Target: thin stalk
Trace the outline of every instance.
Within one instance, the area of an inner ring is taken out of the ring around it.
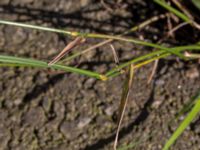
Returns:
[[[191,18],[189,18],[183,13],[174,8],[169,5],[163,0],[155,0],[153,1],[166,9],[174,14],[180,18],[184,21],[187,22],[192,23],[190,19]]]
[[[166,9],[174,14],[180,18],[184,21],[189,23],[193,26],[199,30],[200,30],[200,25],[196,22],[183,13],[174,8],[169,5],[163,0],[154,0],[154,2],[155,2]]]
[[[73,35],[73,32],[60,29],[51,28],[47,27],[40,26],[27,24],[23,23],[14,22],[10,21],[0,20],[0,24],[10,25],[13,26],[27,28],[33,29],[46,31],[51,32],[60,33],[62,34]]]
[[[136,69],[140,68],[152,62],[161,58],[164,58],[170,55],[169,53],[165,53],[163,54],[159,55],[161,56],[157,56],[142,62],[134,65],[133,68]],[[112,78],[110,77],[114,77],[120,74],[125,73],[123,72],[117,71],[119,72],[116,72],[112,74],[111,74],[108,76],[106,77]]]
[[[163,46],[158,45],[153,43],[143,41],[135,39],[122,37],[118,36],[107,35],[103,34],[89,33],[73,32],[64,30],[51,28],[38,26],[34,25],[25,24],[21,23],[19,23],[8,21],[0,20],[0,24],[12,25],[13,26],[23,27],[35,29],[47,31],[59,33],[61,33],[73,36],[80,36],[90,38],[95,38],[110,39],[122,41],[129,42],[136,44],[147,46],[155,48],[164,50],[165,51],[169,52],[178,56],[183,59],[185,59],[184,55],[181,54],[170,50],[170,49]]]
[[[159,20],[159,19],[163,19],[170,14],[168,13],[164,14],[162,14],[157,16],[153,16],[153,17],[147,20],[146,20],[138,25],[135,26],[130,29],[122,34],[116,36],[120,36],[128,34],[134,32],[138,30],[140,30],[150,24]],[[104,41],[103,41],[92,46],[87,48],[87,49],[84,50],[76,53],[72,55],[67,57],[67,58],[60,62],[66,62],[71,60],[75,58],[92,50],[107,44],[114,41],[113,39],[108,39]]]
[[[123,37],[115,36],[100,34],[95,34],[91,33],[90,35],[89,33],[87,37],[96,38],[104,38],[117,40],[121,41],[128,42],[136,44],[150,47],[160,49],[164,51],[169,52],[178,56],[183,59],[185,59],[185,56],[180,53],[178,53],[175,51],[173,51],[169,48],[162,46],[161,46],[157,44],[152,43],[143,41],[136,39],[125,38]]]
[[[130,65],[131,64],[137,63],[141,61],[143,61],[147,59],[149,59],[156,56],[160,56],[162,54],[167,53],[161,50],[158,51],[155,51],[145,55],[135,58],[131,60],[116,67],[107,72],[106,75],[107,77],[114,76],[114,74],[117,74],[115,73],[119,74],[119,70],[120,70]],[[171,50],[179,52],[186,50],[190,51],[193,50],[200,50],[200,46],[196,45],[190,45],[186,46],[180,46],[172,48],[171,49]]]
[[[150,58],[163,54],[164,53],[166,53],[161,50],[157,51],[155,51],[145,55],[135,58],[131,60],[116,67],[107,72],[106,75],[107,76],[109,77],[113,75],[111,74],[117,73],[115,72],[120,72],[118,71],[130,65],[131,64],[137,63],[141,61],[143,61],[147,59],[151,59]]]

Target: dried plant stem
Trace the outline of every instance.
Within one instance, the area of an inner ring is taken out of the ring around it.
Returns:
[[[134,73],[134,68],[132,64],[131,64],[128,70],[127,78],[126,79],[123,86],[123,90],[121,99],[120,104],[119,111],[118,122],[116,134],[114,144],[114,150],[118,149],[117,148],[117,145],[118,141],[119,133],[121,126],[124,114],[125,114],[125,112],[127,104],[130,91],[130,89],[132,85]]]
[[[65,55],[71,50],[75,47],[85,42],[85,39],[84,39],[80,37],[76,37],[78,38],[74,38],[76,39],[72,41],[57,55],[51,62],[48,63],[49,66],[56,63],[57,62],[63,57],[65,56],[63,55]]]
[[[118,35],[119,36],[126,35],[132,32],[134,32],[138,30],[140,30],[149,25],[152,23],[153,23],[161,19],[163,19],[167,17],[167,15],[168,17],[170,13],[165,13],[167,14],[162,14],[157,16],[153,16],[153,17],[149,19],[134,27],[127,31],[122,34]],[[70,56],[61,62],[67,62],[75,58],[76,57],[86,53],[90,51],[105,45],[110,43],[114,41],[114,39],[107,39],[109,40],[105,40],[88,48],[80,52],[76,53],[71,56]]]
[[[187,22],[199,30],[200,30],[200,25],[191,18],[188,16],[189,11],[188,13],[187,11],[187,14],[184,13],[185,9],[184,11],[182,10],[183,8],[181,4],[177,1],[175,3],[179,8],[180,6],[180,8],[183,12],[183,13],[180,11],[172,7],[165,2],[166,1],[160,0],[154,0],[154,2],[155,2],[166,9],[174,14],[180,18],[185,22]]]
[[[173,35],[173,33],[184,26],[190,24],[188,22],[185,22],[181,23],[173,28],[168,32],[168,35]]]
[[[110,46],[113,53],[114,59],[115,62],[118,67],[119,64],[119,58],[117,53],[113,45],[111,43]]]
[[[184,53],[186,57],[191,58],[200,58],[200,54],[197,54],[186,52]]]
[[[149,77],[147,81],[147,84],[150,84],[151,80],[152,82],[153,76],[154,76],[158,65],[159,59],[156,59],[154,62],[153,68]]]
[[[172,0],[173,3],[183,12],[186,16],[192,20],[194,20],[193,16],[192,16],[188,10],[183,6],[179,0]]]

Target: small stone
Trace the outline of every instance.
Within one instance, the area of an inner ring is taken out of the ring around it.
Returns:
[[[95,82],[95,79],[94,78],[90,78],[84,83],[84,87],[87,89],[92,88]]]
[[[180,89],[183,87],[180,85],[178,85],[177,88]]]
[[[22,103],[22,99],[16,99],[14,102],[15,105],[18,106]]]
[[[27,110],[29,111],[25,113],[22,120],[23,120],[23,124],[26,126],[38,127],[42,127],[45,121],[45,116],[43,111],[42,108],[36,107],[38,108],[30,108],[30,110]]]
[[[106,115],[111,116],[113,115],[114,111],[115,111],[113,107],[107,107],[105,110]]]
[[[90,118],[84,118],[80,120],[77,126],[78,128],[82,128],[89,124],[90,123],[92,119]]]
[[[186,77],[191,78],[189,79],[194,79],[199,77],[199,72],[197,68],[193,68],[189,69],[186,73]]]
[[[152,105],[152,107],[156,109],[159,108],[159,107],[162,103],[162,101],[159,100],[155,101]]]
[[[156,80],[156,85],[161,86],[165,84],[165,81],[160,79],[161,80]]]
[[[80,133],[79,134],[79,130],[75,130],[78,128],[75,128],[76,122],[63,122],[61,126],[60,125],[60,130],[64,136],[68,139],[72,140],[77,138]]]
[[[80,3],[81,3],[81,7],[84,7],[88,5],[90,1],[91,0],[81,0]]]
[[[12,38],[13,38],[13,43],[16,44],[20,44],[24,42],[26,39],[27,41],[27,33],[22,29],[21,28],[17,29],[17,30],[14,34]]]

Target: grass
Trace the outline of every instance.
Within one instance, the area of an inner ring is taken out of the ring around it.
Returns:
[[[48,68],[60,70],[68,72],[71,72],[79,74],[89,76],[87,77],[92,77],[97,79],[106,80],[107,78],[105,76],[98,73],[87,70],[85,70],[77,68],[64,65],[56,64],[54,64],[50,66],[45,62],[44,61],[36,60],[28,58],[22,58],[11,56],[0,55],[0,62],[1,62],[0,66],[4,66],[19,67],[27,67],[44,68]]]
[[[117,139],[122,119],[123,119],[123,114],[125,110],[128,97],[129,90],[132,82],[133,70],[134,70],[150,63],[156,60],[168,57],[168,56],[175,55],[181,59],[188,60],[193,59],[185,56],[183,53],[185,51],[200,51],[200,44],[178,46],[174,47],[166,47],[160,44],[152,43],[131,38],[125,37],[124,35],[142,28],[151,23],[159,19],[153,18],[155,19],[145,21],[139,25],[132,28],[128,31],[120,35],[115,36],[111,35],[92,33],[84,33],[46,27],[15,22],[10,21],[0,20],[0,24],[15,26],[19,27],[28,28],[62,34],[75,37],[80,36],[84,38],[93,38],[106,39],[103,42],[88,48],[82,52],[79,52],[71,56],[65,60],[49,66],[47,62],[39,60],[28,58],[23,58],[11,56],[0,55],[0,66],[14,67],[32,67],[42,69],[53,69],[65,71],[79,74],[105,81],[111,78],[115,77],[124,73],[122,70],[127,70],[127,68],[131,68],[128,70],[130,71],[124,84],[124,89],[122,94],[121,103],[119,110],[119,119],[117,134],[115,144],[115,150],[117,146]],[[69,61],[93,49],[101,46],[107,44],[113,40],[133,43],[139,45],[150,47],[155,49],[155,50],[144,55],[134,58],[131,60],[121,64],[110,70],[108,70],[104,73],[99,73],[92,70],[87,70],[70,66],[65,65],[63,61]],[[169,139],[164,146],[162,150],[168,150],[177,139],[189,125],[194,119],[198,114],[200,110],[200,97],[195,98],[195,104],[191,105],[187,104],[194,107],[189,111],[188,115]],[[157,4],[169,11],[184,21],[196,26],[197,24],[192,20],[183,12],[169,5],[163,0],[152,0]],[[134,147],[133,145],[131,146],[129,147]],[[124,72],[127,73],[127,71]]]
[[[184,131],[196,117],[199,114],[200,110],[200,95],[195,99],[195,103],[193,107],[189,112],[187,116],[175,131],[170,138],[166,143],[163,149],[164,150],[168,150],[171,146]]]

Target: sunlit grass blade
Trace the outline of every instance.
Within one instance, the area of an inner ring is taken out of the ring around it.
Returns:
[[[198,92],[198,94],[191,98],[191,100],[185,104],[181,110],[177,113],[176,118],[178,118],[182,115],[189,112],[192,108],[194,105],[196,101],[196,100],[200,98],[200,92]]]
[[[68,72],[79,73],[77,74],[85,75],[91,77],[98,78],[96,79],[106,80],[107,78],[105,76],[98,73],[86,70],[73,67],[61,65],[62,64],[53,64],[49,67],[47,63],[43,61],[36,60],[28,58],[22,58],[11,56],[0,55],[0,61],[2,64],[0,66],[5,66],[7,63],[8,67],[13,66],[11,67],[17,66],[30,67],[43,68],[47,68],[56,69]]]
[[[166,143],[163,149],[164,150],[168,150],[177,139],[184,131],[190,124],[198,114],[200,111],[200,96],[198,96],[195,104],[191,111],[189,113],[180,125],[173,134],[170,138]]]
[[[91,33],[73,32],[64,30],[51,28],[47,27],[38,26],[36,25],[32,25],[20,23],[9,21],[0,20],[0,24],[10,25],[15,26],[29,28],[41,30],[53,32],[66,34],[72,36],[79,36],[87,38],[95,38],[110,39],[117,40],[121,41],[128,42],[136,44],[150,47],[160,49],[178,56],[179,57],[183,59],[185,59],[184,55],[175,51],[173,51],[169,48],[156,44],[144,41],[138,40],[139,39],[128,38],[120,36],[116,36],[103,34]]]
[[[121,34],[120,34],[116,36],[121,36],[129,34],[138,30],[142,30],[145,27],[161,19],[167,18],[166,17],[170,14],[168,13],[164,14],[161,14],[157,16],[157,15],[152,17],[147,20],[146,20],[139,24],[135,26]],[[108,39],[106,40],[105,40],[101,42],[91,46],[81,51],[75,53],[63,60],[62,62],[66,62],[70,61],[75,58],[90,51],[100,47],[104,45],[108,44],[114,41],[113,39]]]
[[[167,53],[161,50],[157,50],[159,51],[156,51],[149,53],[148,54],[137,57],[118,66],[112,69],[106,73],[106,76],[111,77],[113,77],[121,73],[118,71],[130,65],[131,64],[139,63],[139,62],[147,60],[148,61],[152,61],[147,59],[150,59],[154,57],[161,58],[162,58],[166,57],[170,55],[170,53]],[[189,51],[200,51],[200,46],[198,45],[188,45],[186,46],[180,46],[172,48],[170,48],[174,51],[181,52],[186,50]],[[162,55],[165,54],[166,54],[166,56]],[[151,59],[154,60],[156,59]]]
[[[13,26],[27,28],[33,29],[46,31],[51,32],[61,33],[62,34],[73,35],[73,32],[60,29],[58,29],[47,27],[40,26],[34,25],[23,23],[14,22],[12,21],[0,20],[0,24],[10,25]]]
[[[174,14],[183,20],[183,21],[191,23],[190,17],[189,19],[185,14],[174,8],[169,5],[163,0],[154,0],[154,2],[155,2],[166,9]]]
[[[106,73],[106,76],[111,77],[115,76],[114,75],[114,74],[118,73],[116,74],[120,73],[119,71],[124,68],[132,64],[138,63],[142,61],[146,61],[144,60],[149,59],[158,55],[164,54],[166,52],[160,51],[156,51],[149,53],[145,55],[140,56],[135,58],[120,65],[112,69]]]
[[[117,129],[116,134],[114,145],[114,149],[116,150],[117,149],[117,145],[119,133],[122,122],[126,107],[128,100],[129,94],[133,79],[134,71],[133,65],[129,65],[131,66],[129,67],[127,77],[124,83],[123,88],[120,104],[119,108],[118,121]]]
[[[140,63],[134,65],[134,69],[136,69],[141,68],[141,67],[146,65],[152,62],[161,58],[163,58],[169,56],[169,53],[165,53],[163,54],[162,54],[158,56],[151,58],[148,59],[142,62],[138,62]],[[114,77],[118,75],[123,73],[122,69],[121,72],[119,69],[119,71],[112,74],[107,77]]]
[[[200,10],[200,1],[198,0],[191,0],[194,5]]]
[[[23,66],[30,67],[51,68],[58,69],[70,72],[74,72],[80,74],[86,75],[92,77],[103,80],[107,80],[107,77],[112,77],[120,74],[119,71],[128,66],[132,64],[138,63],[146,60],[150,62],[156,59],[154,58],[160,56],[159,59],[161,56],[161,55],[166,53],[166,56],[162,56],[163,57],[167,57],[167,55],[170,55],[170,53],[167,53],[161,50],[159,51],[155,51],[139,57],[135,58],[134,59],[122,64],[117,67],[114,68],[103,75],[100,74],[95,72],[90,71],[77,68],[68,66],[60,65],[59,64],[57,65],[55,64],[50,67],[48,66],[46,62],[37,60],[35,60],[28,58],[21,58],[12,56],[8,56],[0,55],[0,62],[5,63],[0,65],[4,67],[6,63],[10,65],[7,66]],[[188,51],[193,50],[200,50],[200,46],[198,45],[190,45],[186,46],[182,46],[171,48],[174,51],[176,51],[180,52],[186,50]],[[151,60],[147,60],[148,59],[149,59]]]

